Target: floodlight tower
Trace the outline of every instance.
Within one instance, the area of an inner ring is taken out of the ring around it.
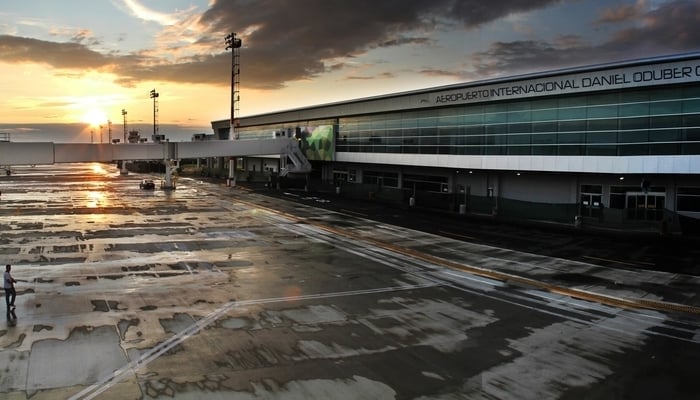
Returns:
[[[155,90],[157,89],[152,89],[150,92],[150,96],[153,100],[153,136],[152,140],[155,141],[158,133],[158,125],[157,121],[158,109],[158,103],[159,93]]]
[[[122,109],[121,114],[122,112],[123,120],[123,143],[127,143],[127,119],[126,114],[127,116],[127,111],[124,109]]]
[[[240,49],[242,45],[241,39],[236,36],[236,33],[230,33],[225,38],[226,50],[232,49],[231,96],[230,134],[230,139],[238,139],[235,120],[239,110],[240,92],[239,94],[240,78],[240,69],[239,65],[240,53]]]

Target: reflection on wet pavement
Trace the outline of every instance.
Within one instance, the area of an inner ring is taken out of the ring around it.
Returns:
[[[569,304],[563,299],[474,278],[377,245],[379,238],[418,251],[441,251],[444,256],[477,265],[537,263],[564,270],[566,262],[491,248],[477,248],[442,238],[309,208],[306,215],[289,213],[297,205],[281,205],[278,213],[254,205],[271,203],[245,191],[183,178],[175,191],[143,191],[137,186],[143,176],[123,176],[111,165],[78,164],[14,168],[15,175],[3,178],[0,205],[1,252],[18,282],[17,319],[0,327],[0,398],[204,398],[285,399],[564,398],[573,389],[597,385],[605,395],[617,390],[612,379],[654,349],[698,348],[699,337],[682,343],[652,333],[669,318],[661,313],[644,315],[600,305]],[[685,379],[678,371],[692,364],[692,351],[668,356],[655,352],[669,366],[666,380]],[[560,272],[575,283],[600,284],[593,276],[583,283],[577,273]],[[319,220],[345,232],[341,235],[314,225]]]

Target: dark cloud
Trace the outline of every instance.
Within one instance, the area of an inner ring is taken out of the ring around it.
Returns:
[[[431,69],[425,69],[418,71],[422,75],[434,77],[448,77],[457,79],[461,78],[462,74],[451,70],[437,69],[429,68]]]
[[[404,45],[408,44],[415,45],[427,45],[435,42],[429,38],[417,37],[401,37],[399,38],[394,38],[378,44],[377,47],[391,47]]]
[[[91,32],[86,29],[82,29],[77,32],[72,36],[70,40],[71,42],[84,44],[90,46],[94,46],[102,44],[97,38],[93,37]]]
[[[62,43],[51,42],[28,38],[5,35],[0,35],[0,60],[13,63],[30,62],[47,64],[57,68],[76,69],[98,69],[106,66],[114,62],[112,58],[90,49],[83,44],[74,42]]]
[[[551,42],[533,41],[500,42],[492,44],[488,51],[476,53],[471,57],[472,69],[462,75],[466,79],[479,79],[487,77],[502,76],[568,67],[578,66],[695,51],[700,51],[700,31],[697,27],[700,17],[700,2],[683,0],[668,2],[655,9],[642,13],[637,9],[638,16],[636,27],[619,31],[608,41],[598,45],[589,44],[584,38],[571,35],[559,37]],[[633,13],[629,10],[623,11],[619,10],[618,16],[626,15],[625,20]],[[593,23],[598,24],[600,20]]]
[[[599,23],[617,23],[632,20],[643,14],[644,10],[644,3],[636,2],[638,3],[617,6],[608,8],[602,11],[599,18],[596,22]]]
[[[700,3],[696,0],[685,0],[667,3],[660,7],[641,16],[641,27],[634,28],[621,31],[609,44],[609,46],[618,49],[632,48],[643,49],[664,49],[680,51],[696,50],[700,48],[700,30],[698,26],[700,22]]]
[[[509,75],[526,72],[552,68],[565,62],[575,64],[579,61],[580,48],[568,49],[557,48],[547,42],[533,41],[515,41],[513,42],[497,42],[492,44],[488,51],[473,54],[470,59],[471,71],[465,72],[464,77],[470,80]]]
[[[245,56],[241,63],[241,72],[247,87],[270,89],[280,88],[290,81],[310,79],[324,73],[346,67],[342,60],[353,58],[373,49],[407,45],[428,46],[433,40],[420,32],[427,32],[443,24],[461,24],[467,27],[477,26],[514,12],[541,7],[559,0],[496,0],[486,4],[480,0],[354,0],[298,0],[292,1],[270,0],[216,0],[200,19],[202,34],[196,45],[211,48],[221,48],[220,52],[166,62],[141,54],[124,55],[99,53],[90,49],[90,45],[100,44],[86,31],[79,31],[67,44],[10,36],[0,36],[0,58],[7,62],[33,62],[44,63],[60,69],[100,70],[113,72],[119,76],[117,83],[127,86],[135,86],[139,81],[149,80],[230,85],[230,53],[225,53],[223,35],[233,31],[243,34]]]
[[[530,11],[536,9],[541,8],[554,3],[560,3],[560,0],[529,0],[525,1],[515,0],[496,0],[492,1],[474,0],[458,0],[454,1],[443,1],[444,5],[448,16],[459,19],[468,29],[488,22],[494,21],[504,16],[514,13]]]
[[[135,56],[130,60],[125,56],[122,62],[114,67],[118,76],[117,83],[127,87],[134,87],[138,82],[145,81],[175,82],[219,85],[230,84],[231,64],[231,55],[223,53],[218,55],[205,55],[194,57],[184,58],[175,63],[157,63],[148,57]]]
[[[385,79],[394,78],[395,76],[396,75],[390,72],[383,72],[385,73],[375,74],[369,76],[353,75],[346,78],[346,79],[351,80],[368,80]]]
[[[328,71],[335,59],[356,57],[369,50],[391,46],[410,45],[429,45],[432,41],[419,33],[447,24],[461,23],[466,27],[474,27],[514,12],[529,10],[559,1],[555,0],[498,0],[485,3],[481,0],[307,0],[284,1],[216,0],[200,20],[207,31],[220,36],[229,32],[236,32],[243,35],[245,56],[242,66],[246,85],[261,88],[277,88],[292,80],[309,79]]]
[[[197,83],[226,86],[230,84],[231,53],[225,50],[224,35],[236,31],[245,42],[241,52],[241,74],[244,85],[249,88],[277,89],[292,81],[307,80],[329,72],[349,68],[349,62],[371,50],[400,46],[434,46],[432,32],[456,27],[467,30],[512,14],[541,8],[561,2],[557,0],[371,0],[256,0],[214,0],[199,20],[200,36],[190,49],[204,49],[196,56],[162,59],[147,53],[121,54],[96,52],[89,47],[97,42],[86,32],[79,32],[66,44],[4,35],[0,36],[0,58],[5,62],[36,62],[79,72],[90,69],[116,73],[119,85],[133,86],[142,81]],[[450,72],[444,65],[435,65],[433,60],[425,59],[422,74],[433,75],[461,74],[460,79],[476,79],[645,56],[700,49],[700,31],[697,26],[700,15],[700,3],[693,0],[679,0],[664,3],[656,9],[646,10],[638,6],[610,8],[591,24],[591,29],[608,22],[625,21],[634,27],[620,31],[604,44],[591,44],[585,37],[566,33],[550,41],[526,40],[494,43],[488,51],[465,55],[465,71]],[[351,75],[352,79],[365,79],[365,76]],[[174,47],[171,54],[179,54]]]

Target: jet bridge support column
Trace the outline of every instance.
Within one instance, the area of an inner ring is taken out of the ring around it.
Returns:
[[[127,160],[124,160],[120,161],[120,175],[128,175],[127,162]]]
[[[228,182],[228,186],[234,187],[236,184],[235,168],[236,164],[236,159],[237,158],[233,157],[229,159],[229,169],[228,167],[229,173]]]
[[[173,177],[173,169],[177,169],[179,164],[178,160],[165,160],[164,165],[165,163],[165,181],[162,188],[165,189],[175,189],[176,186]]]

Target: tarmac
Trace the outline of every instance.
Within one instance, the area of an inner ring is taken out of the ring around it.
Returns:
[[[609,399],[696,398],[700,388],[695,375],[700,357],[700,279],[696,274],[698,248],[681,239],[663,238],[659,248],[650,237],[636,239],[636,252],[629,252],[629,243],[559,230],[502,226],[368,203],[339,199],[330,194],[252,190],[193,179],[179,179],[177,190],[139,190],[140,174],[122,176],[115,167],[97,163],[16,168],[14,175],[0,179],[1,254],[18,280],[17,319],[8,318],[0,330],[0,397],[10,399],[101,398],[114,399],[195,398],[230,399]]]
[[[571,289],[627,302],[699,314],[700,296],[700,237],[661,234],[656,230],[631,230],[596,224],[581,228],[568,224],[498,218],[476,214],[464,215],[419,207],[397,206],[374,201],[345,198],[329,192],[310,192],[300,189],[272,190],[253,185],[242,188],[271,198],[285,200],[429,233],[463,242],[465,253],[479,253],[479,250],[469,249],[470,243],[476,249],[484,246],[497,247],[500,253],[511,251],[516,254],[528,253],[531,257],[545,260],[560,258],[567,261],[565,268],[549,268],[547,260],[524,269],[518,264],[500,263],[484,264],[482,260],[470,262],[463,258],[456,259],[453,267],[511,282],[520,281],[524,284],[541,287],[551,285],[560,290]],[[433,256],[442,257],[439,251],[428,251]]]

